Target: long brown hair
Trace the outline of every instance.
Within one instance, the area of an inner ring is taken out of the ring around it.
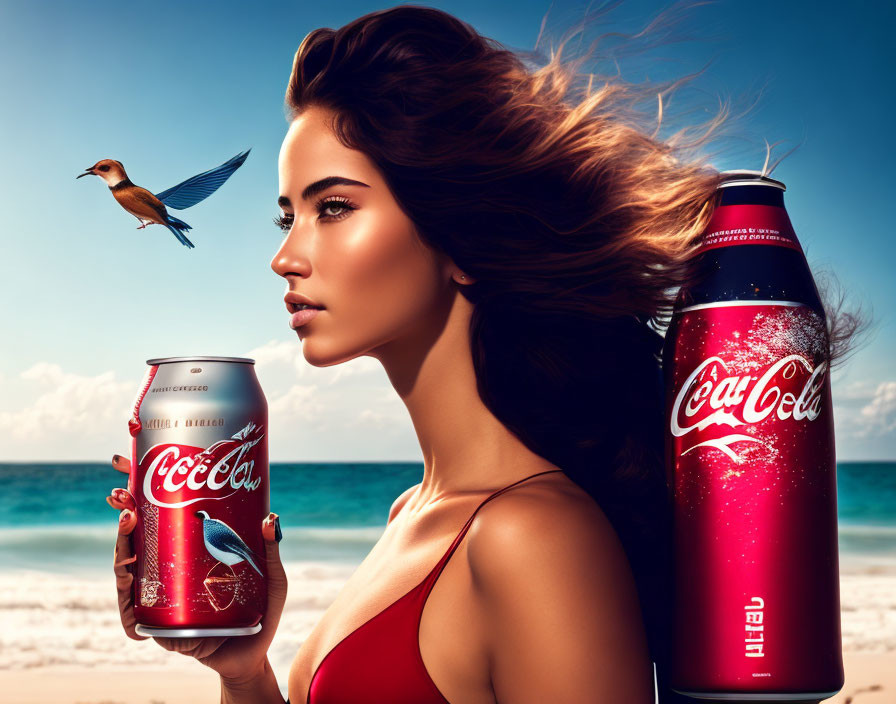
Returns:
[[[612,523],[626,551],[638,587],[652,658],[661,664],[669,637],[664,602],[669,592],[670,489],[665,476],[663,452],[664,397],[659,354],[677,289],[691,278],[692,255],[711,216],[721,175],[694,154],[726,120],[725,106],[692,137],[685,130],[663,140],[645,126],[636,107],[644,92],[616,77],[583,81],[576,71],[582,59],[564,64],[561,46],[546,65],[532,71],[524,59],[446,12],[426,7],[403,5],[365,15],[336,30],[321,27],[306,35],[296,53],[285,99],[290,121],[312,104],[333,111],[332,131],[345,146],[363,152],[378,166],[395,198],[428,246],[447,255],[476,282],[459,289],[475,305],[469,333],[479,394],[489,410],[531,450],[560,467],[598,502]],[[664,94],[657,100],[661,119]]]

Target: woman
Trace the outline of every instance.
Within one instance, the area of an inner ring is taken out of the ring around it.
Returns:
[[[366,355],[379,359],[410,414],[424,457],[424,479],[395,499],[385,532],[298,652],[289,675],[290,701],[317,704],[339,701],[483,704],[653,702],[653,660],[663,663],[667,637],[661,598],[666,591],[668,499],[662,460],[662,395],[658,354],[663,338],[648,324],[662,321],[688,274],[688,257],[710,216],[719,175],[634,124],[624,85],[584,86],[575,106],[566,101],[575,77],[556,52],[548,66],[532,72],[519,57],[439,9],[401,6],[367,15],[337,30],[317,29],[305,37],[295,56],[286,96],[290,124],[279,158],[282,243],[270,266],[286,280],[290,314],[302,295],[323,310],[291,317],[308,363],[326,367]],[[282,702],[266,653],[283,609],[286,585],[271,522],[265,523],[272,594],[262,632],[249,638],[158,640],[163,646],[195,657],[222,675],[223,702]],[[134,639],[127,568],[118,566],[122,622]],[[117,562],[127,562],[127,538],[136,520],[129,510],[122,514]],[[126,509],[130,497],[119,491],[109,501]]]

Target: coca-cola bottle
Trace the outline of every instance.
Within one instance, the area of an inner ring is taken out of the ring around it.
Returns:
[[[837,693],[844,686],[840,626],[834,430],[829,375],[829,340],[824,311],[810,270],[783,204],[784,184],[754,171],[724,171],[713,216],[694,259],[695,279],[680,291],[664,344],[663,365],[666,388],[666,457],[673,499],[674,580],[672,657],[669,682],[673,690],[693,698],[730,701],[820,701]]]

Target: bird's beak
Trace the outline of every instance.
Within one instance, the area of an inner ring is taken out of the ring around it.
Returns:
[[[92,168],[88,168],[85,172],[77,176],[76,179],[86,175],[95,175],[95,174],[92,170]]]

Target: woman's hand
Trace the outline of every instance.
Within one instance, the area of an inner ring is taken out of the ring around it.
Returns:
[[[278,626],[287,593],[287,578],[280,559],[278,542],[280,538],[279,517],[272,513],[262,522],[262,532],[266,546],[268,603],[266,613],[261,622],[262,628],[258,633],[248,636],[192,638],[174,638],[152,637],[163,648],[190,656],[219,673],[225,681],[237,684],[250,681],[264,671],[267,651]],[[136,561],[130,539],[137,522],[135,500],[126,489],[115,488],[105,500],[114,508],[120,510],[118,535],[115,548],[114,565],[121,621],[127,636],[135,640],[146,640],[145,636],[136,633],[133,598],[134,568],[128,567]],[[112,467],[124,473],[130,473],[130,460],[115,454]]]

